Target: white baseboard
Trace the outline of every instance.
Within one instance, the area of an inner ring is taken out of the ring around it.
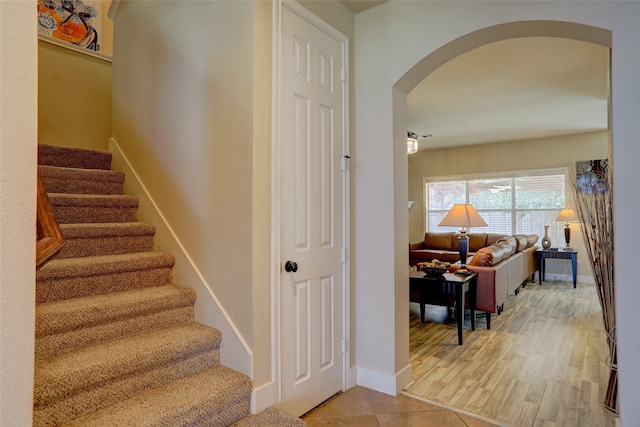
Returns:
[[[357,367],[357,384],[364,387],[390,395],[395,396],[399,395],[405,387],[412,382],[412,367],[410,363],[398,372],[394,374],[390,374],[363,367]]]
[[[568,282],[573,283],[573,276],[570,274],[566,274],[554,273],[547,270],[545,276],[546,281],[553,282]],[[594,286],[595,282],[592,275],[579,275],[576,277],[577,283],[590,284]],[[538,271],[535,275],[534,279],[537,284],[539,280],[539,276],[540,272]]]
[[[253,415],[265,409],[274,404],[276,399],[276,383],[272,381],[253,389],[251,396],[251,402],[250,411]]]

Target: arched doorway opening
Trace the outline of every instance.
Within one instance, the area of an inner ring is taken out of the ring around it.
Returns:
[[[394,107],[393,111],[394,135],[406,134],[406,128],[402,126],[407,122],[406,103],[406,95],[419,83],[442,65],[464,53],[482,46],[499,41],[527,37],[551,37],[575,40],[592,43],[611,48],[612,36],[610,31],[587,25],[555,21],[521,21],[488,27],[465,35],[450,42],[426,56],[407,71],[394,85]],[[402,180],[403,168],[395,168],[394,177],[398,185]],[[396,265],[396,270],[405,267]],[[395,159],[395,165],[398,165],[398,159]]]

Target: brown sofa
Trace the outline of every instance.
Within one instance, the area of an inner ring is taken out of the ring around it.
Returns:
[[[458,239],[461,235],[460,233],[448,232],[427,232],[423,241],[409,244],[409,251],[410,265],[415,265],[419,262],[428,262],[437,259],[441,261],[456,262],[460,260],[458,249]],[[473,256],[476,251],[487,246],[491,245],[500,239],[508,237],[508,235],[493,233],[468,233],[469,242],[469,246],[468,250],[469,256]]]
[[[469,247],[470,255],[466,264],[468,269],[478,273],[476,310],[487,313],[488,328],[490,325],[490,314],[502,312],[507,297],[512,293],[518,293],[521,285],[531,278],[538,269],[536,252],[538,236],[534,234],[510,236],[491,233],[469,233]],[[457,243],[458,233],[431,233],[427,232],[423,242],[410,244],[410,260],[413,265],[435,259],[453,262],[459,261]],[[454,271],[460,268],[461,264],[454,264],[449,271]]]

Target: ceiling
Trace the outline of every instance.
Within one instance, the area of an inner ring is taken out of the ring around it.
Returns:
[[[419,149],[423,150],[493,142],[522,140],[595,131],[608,129],[609,63],[609,48],[598,45],[569,39],[541,37],[531,37],[501,41],[480,47],[456,57],[436,70],[415,87],[407,96],[407,130],[426,137],[419,138]],[[348,9],[357,14],[385,2],[364,0],[340,0]]]
[[[421,135],[434,135],[433,138],[419,138],[420,150],[503,141],[528,139],[608,129],[609,57],[609,49],[599,45],[567,39],[539,37],[530,37],[497,42],[474,49],[455,58],[437,69],[414,88],[407,96],[408,130]]]
[[[339,0],[339,2],[346,6],[349,10],[355,14],[369,9],[387,1],[388,0]]]

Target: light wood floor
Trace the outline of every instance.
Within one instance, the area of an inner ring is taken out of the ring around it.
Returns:
[[[519,294],[510,296],[501,315],[492,317],[492,329],[488,331],[483,317],[478,317],[475,331],[470,331],[468,318],[465,323],[464,344],[458,347],[456,326],[448,321],[447,308],[428,306],[427,321],[423,324],[419,321],[419,305],[410,303],[410,358],[413,368],[415,384],[407,390],[408,394],[496,421],[507,426],[564,427],[614,427],[616,418],[602,407],[608,376],[606,363],[607,351],[601,311],[594,285],[578,284],[577,290],[568,282],[543,282],[542,287],[531,281]]]

